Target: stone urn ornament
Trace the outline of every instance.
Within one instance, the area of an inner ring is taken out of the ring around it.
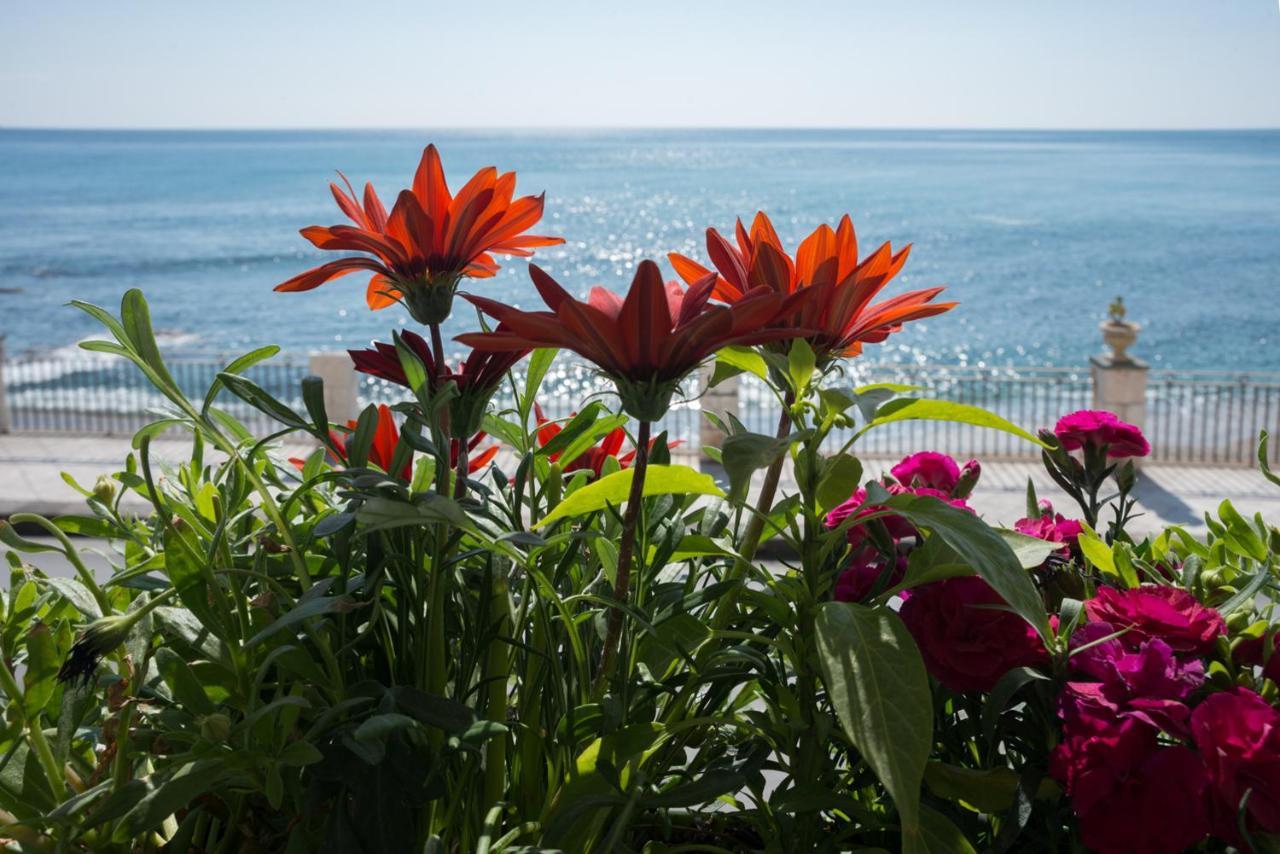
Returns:
[[[1117,296],[1108,309],[1108,318],[1099,325],[1104,341],[1111,349],[1110,358],[1113,363],[1127,363],[1133,361],[1126,351],[1136,341],[1141,325],[1124,320],[1126,308],[1122,297]]]

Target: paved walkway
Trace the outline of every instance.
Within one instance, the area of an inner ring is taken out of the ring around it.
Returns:
[[[87,512],[82,499],[61,477],[64,471],[90,490],[98,475],[119,470],[130,448],[128,439],[45,435],[0,435],[0,518],[19,511],[52,515]],[[1138,530],[1153,530],[1172,523],[1202,530],[1204,512],[1214,512],[1224,498],[1230,499],[1239,511],[1248,515],[1260,511],[1269,520],[1280,525],[1280,488],[1268,483],[1256,469],[1150,465],[1142,471],[1137,492],[1143,516],[1134,523]],[[1071,514],[1073,508],[1036,462],[985,462],[982,478],[971,502],[991,523],[1007,525],[1024,515],[1026,481],[1031,477],[1041,498],[1050,498],[1064,513]],[[161,438],[152,442],[152,457],[166,461],[183,460],[190,454],[190,443],[178,438]],[[868,460],[864,463],[871,476],[888,468],[893,460]],[[284,455],[306,455],[306,446],[285,447]]]

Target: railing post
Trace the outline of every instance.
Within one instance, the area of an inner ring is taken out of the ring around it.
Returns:
[[[309,360],[309,369],[311,374],[320,377],[324,383],[324,401],[327,414],[331,422],[342,424],[357,417],[359,409],[358,400],[358,377],[346,352],[316,352],[311,354]]]
[[[11,432],[12,426],[6,392],[5,375],[5,336],[0,333],[0,434],[7,434]]]
[[[1140,326],[1123,320],[1124,312],[1123,304],[1118,300],[1112,307],[1110,319],[1098,325],[1105,343],[1111,348],[1111,352],[1090,357],[1090,369],[1093,391],[1093,408],[1114,412],[1119,418],[1144,430],[1146,426],[1147,383],[1149,366],[1144,362],[1129,355],[1126,350],[1136,342]],[[1142,462],[1135,458],[1135,466]]]
[[[701,410],[712,412],[723,419],[727,412],[739,417],[739,377],[735,375],[724,380],[712,388],[707,388],[714,370],[714,362],[702,368],[699,378],[699,386],[705,390],[700,399]],[[701,449],[721,446],[727,435],[719,429],[706,417],[699,419],[699,443]],[[710,459],[702,452],[699,457],[703,460]]]

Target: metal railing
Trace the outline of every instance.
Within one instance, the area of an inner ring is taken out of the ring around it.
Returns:
[[[1146,396],[1146,434],[1152,446],[1152,459],[1158,461],[1234,465],[1253,465],[1256,461],[1259,429],[1268,429],[1273,436],[1280,432],[1280,375],[1254,372],[1232,373],[1200,371],[1192,372],[1163,370],[1149,374]],[[1280,465],[1280,437],[1270,447],[1271,460]]]
[[[1145,431],[1153,446],[1153,461],[1247,466],[1255,462],[1257,433],[1264,428],[1280,435],[1280,374],[1169,371],[1150,371],[1147,387]],[[10,430],[127,436],[155,417],[167,403],[129,362],[105,353],[71,356],[28,357],[4,362],[0,400],[6,401]],[[967,403],[995,413],[1030,431],[1052,426],[1064,413],[1093,406],[1093,388],[1088,368],[943,365],[902,366],[855,362],[838,384],[848,387],[887,382],[916,386],[916,395]],[[890,455],[926,449],[982,458],[1026,458],[1036,456],[1036,446],[1008,433],[953,423],[916,421],[878,427],[860,439],[855,449],[863,455]],[[545,379],[539,399],[548,417],[563,418],[608,392],[609,385],[586,365],[561,357]],[[307,358],[280,356],[248,370],[247,376],[282,401],[301,410],[299,381],[309,373]],[[751,431],[772,434],[776,429],[779,405],[763,384],[748,376],[739,383],[737,414]],[[168,360],[175,381],[191,398],[200,399],[228,358],[186,356]],[[700,403],[696,400],[678,400],[669,415],[656,426],[690,450],[699,448]],[[219,404],[257,433],[277,428],[273,421],[224,391]],[[363,376],[356,390],[361,404],[405,399],[404,389]],[[506,388],[495,398],[498,408],[513,404]],[[851,433],[841,429],[831,443],[844,442]],[[1271,452],[1280,465],[1280,439]]]
[[[120,357],[108,354],[86,354],[82,356],[37,357],[6,362],[3,375],[11,429],[15,431],[69,433],[97,435],[129,435],[148,422],[154,421],[169,403],[132,364]],[[300,381],[307,373],[306,361],[279,357],[250,368],[244,375],[284,402],[301,409]],[[199,402],[230,359],[206,357],[168,359],[167,365],[174,380],[187,396]],[[279,428],[277,423],[224,390],[217,405],[242,421],[251,431],[264,432]]]

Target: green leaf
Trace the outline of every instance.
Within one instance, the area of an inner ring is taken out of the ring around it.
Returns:
[[[161,357],[153,332],[148,306],[141,290],[135,288],[127,291],[122,299],[121,310],[121,322],[131,344],[143,361],[169,389],[177,392],[178,388],[169,373]]]
[[[426,493],[414,497],[412,502],[379,497],[367,499],[357,512],[357,520],[367,526],[369,531],[374,531],[407,526],[422,526],[431,524],[444,523],[466,530],[472,530],[472,525],[467,515],[457,503],[450,498],[434,493]]]
[[[217,709],[206,694],[200,681],[182,656],[167,646],[161,646],[156,650],[155,659],[161,674],[176,700],[194,715],[210,715]]]
[[[788,376],[797,400],[802,399],[804,391],[812,380],[816,367],[816,356],[812,348],[804,338],[797,338],[792,340],[788,355]]]
[[[348,612],[358,606],[348,595],[331,597],[319,597],[299,603],[256,634],[243,645],[247,648],[252,647],[282,630],[298,624],[310,618],[337,612]]]
[[[886,607],[871,608],[850,603],[829,602],[822,606],[815,622],[817,648],[828,695],[845,733],[892,796],[900,816],[904,851],[922,851],[920,789],[932,744],[932,698],[924,664],[915,643],[899,617]]]
[[[768,370],[767,363],[756,350],[748,347],[732,346],[721,349],[716,355],[717,364],[723,364],[742,372],[750,373],[763,380],[768,380]]]
[[[1050,678],[1031,667],[1018,667],[1010,670],[1000,677],[988,696],[982,712],[982,725],[984,737],[989,746],[994,744],[996,733],[1001,716],[1008,707],[1013,697],[1026,685],[1034,681],[1044,681]]]
[[[933,497],[902,494],[877,502],[893,510],[918,527],[926,528],[958,554],[962,561],[1001,595],[1012,609],[1026,620],[1047,640],[1051,636],[1042,598],[1018,557],[1003,537],[974,514],[954,507]]]
[[[564,518],[599,511],[610,505],[622,506],[628,498],[635,469],[629,468],[604,477],[576,490],[557,505],[551,513],[533,527],[542,527]],[[701,473],[689,467],[680,465],[649,465],[643,487],[643,497],[672,494],[696,494],[723,497],[724,493],[709,475]]]
[[[559,351],[552,348],[540,348],[533,351],[529,358],[519,406],[520,424],[527,424],[539,389],[546,375],[553,363]]]
[[[159,826],[166,818],[189,805],[198,797],[218,785],[230,773],[221,759],[205,759],[181,767],[167,779],[159,779],[157,774],[142,780],[147,791],[124,816],[116,827],[113,838],[117,843],[135,839]]]
[[[816,496],[819,507],[824,512],[832,509],[851,497],[857,488],[862,476],[862,465],[856,457],[846,453],[840,453],[826,461],[824,470],[817,485]]]
[[[240,375],[251,367],[272,357],[279,353],[281,347],[274,345],[269,345],[254,350],[237,358],[227,365],[223,372],[231,374]],[[221,379],[215,378],[204,398],[201,412],[207,412],[223,387]]]
[[[264,413],[288,427],[305,430],[309,430],[309,422],[297,415],[293,410],[286,406],[249,379],[225,371],[218,374],[218,378],[230,392]]]
[[[771,465],[785,453],[794,439],[790,436],[782,438],[752,433],[738,433],[724,438],[721,449],[721,461],[730,481],[730,495],[734,501],[742,501],[747,495],[754,472]]]
[[[1039,438],[1001,417],[979,407],[942,400],[908,398],[888,402],[878,409],[875,418],[857,433],[859,437],[874,428],[886,424],[915,420],[925,420],[955,422],[1002,431],[1026,440],[1040,447],[1048,447]]]
[[[1261,473],[1273,484],[1280,486],[1280,475],[1275,474],[1272,470],[1269,464],[1268,443],[1269,445],[1269,433],[1264,429],[1259,435],[1258,453],[1257,456]]]
[[[1083,555],[1090,564],[1103,574],[1122,583],[1127,588],[1138,587],[1138,580],[1130,565],[1128,574],[1122,573],[1113,555],[1112,548],[1091,529],[1082,524],[1083,530],[1076,540]]]
[[[931,808],[922,806],[920,820],[922,835],[921,845],[912,848],[913,854],[976,854],[976,850],[960,830],[943,814]],[[904,846],[904,854],[907,850]]]
[[[1040,567],[1056,551],[1062,547],[1062,543],[1056,543],[1025,535],[1009,529],[995,529],[999,536],[1009,545],[1020,564],[1025,569],[1034,569]]]

